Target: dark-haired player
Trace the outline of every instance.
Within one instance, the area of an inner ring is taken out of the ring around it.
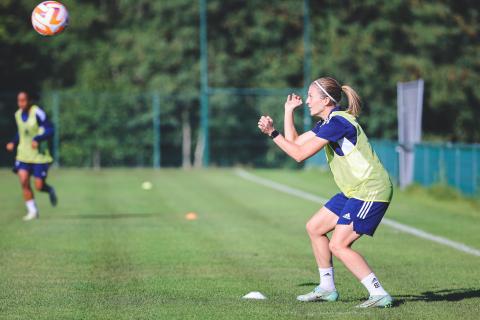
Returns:
[[[38,106],[32,103],[29,94],[24,91],[20,91],[17,97],[18,110],[15,114],[15,118],[18,130],[13,140],[6,145],[7,151],[14,151],[16,145],[17,149],[15,164],[13,171],[18,175],[22,189],[25,202],[27,209],[27,214],[23,219],[26,221],[39,218],[39,211],[36,205],[33,192],[30,185],[30,178],[33,174],[35,187],[37,191],[49,193],[50,202],[54,207],[57,203],[57,197],[54,188],[46,183],[47,175],[49,167],[53,160],[50,154],[49,147],[49,142],[53,136],[54,130],[53,126],[47,118],[46,113]]]

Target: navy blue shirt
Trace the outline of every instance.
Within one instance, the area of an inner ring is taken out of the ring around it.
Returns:
[[[330,116],[324,121],[318,122],[312,130],[316,135],[318,137],[328,140],[330,145],[337,155],[343,156],[351,151],[357,142],[357,129],[347,120],[340,116]],[[342,111],[338,105],[330,112],[338,111]]]

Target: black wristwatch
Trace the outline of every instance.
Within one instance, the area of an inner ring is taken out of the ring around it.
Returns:
[[[275,131],[271,131],[273,132],[269,135],[271,139],[275,139],[280,133],[276,130],[273,130]]]

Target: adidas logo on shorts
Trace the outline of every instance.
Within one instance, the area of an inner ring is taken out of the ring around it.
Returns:
[[[342,217],[346,219],[350,219],[348,220],[352,219],[350,217],[350,213],[347,213],[342,216]]]

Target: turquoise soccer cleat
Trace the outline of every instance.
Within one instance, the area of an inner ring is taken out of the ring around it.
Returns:
[[[327,301],[331,302],[339,300],[338,299],[338,293],[336,290],[332,291],[327,291],[317,286],[312,292],[302,295],[298,296],[296,300],[304,302]]]
[[[382,308],[387,308],[392,307],[393,301],[392,297],[391,296],[387,294],[388,295],[381,295],[371,296],[364,302],[356,306],[358,308],[375,308],[373,307]]]

